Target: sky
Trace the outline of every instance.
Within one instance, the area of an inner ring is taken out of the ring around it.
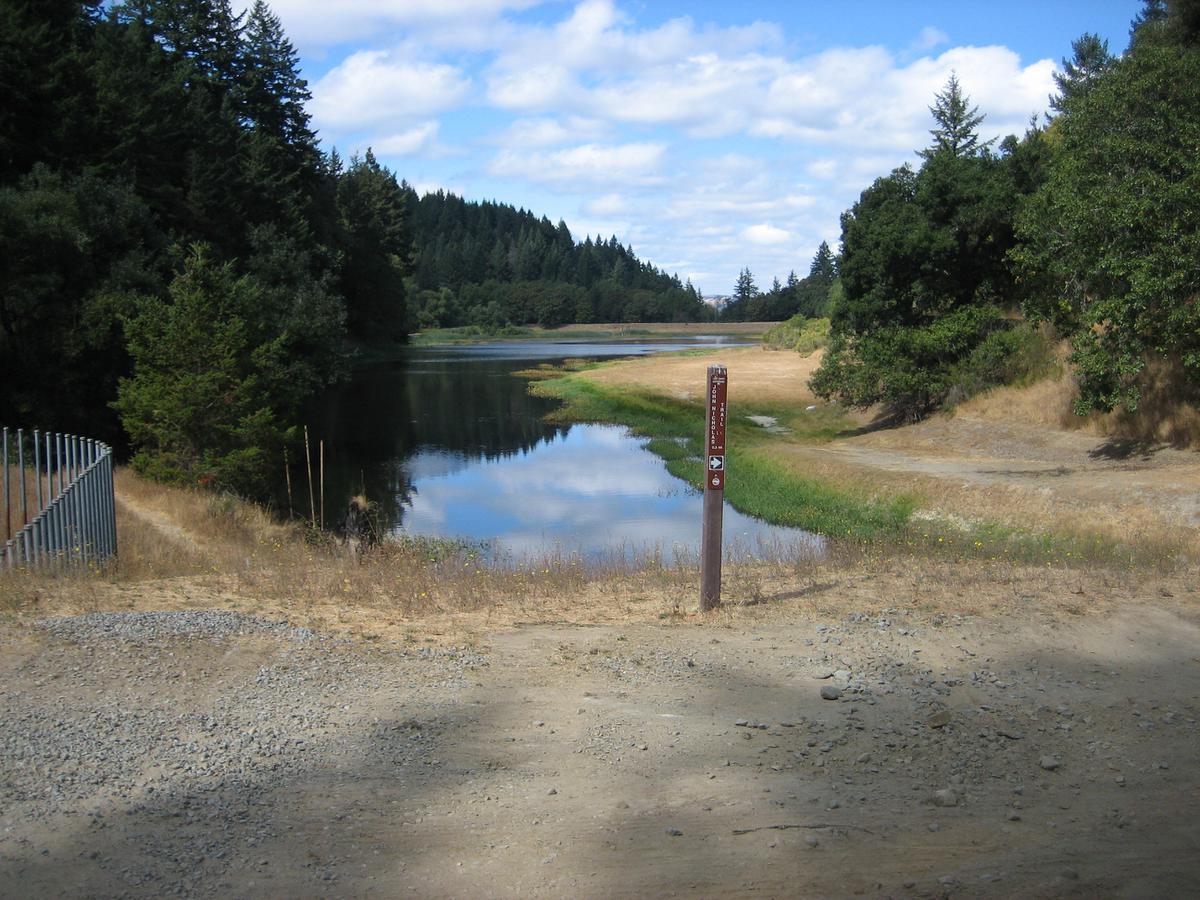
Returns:
[[[975,0],[807,2],[685,2],[646,0],[273,0],[272,7],[296,47],[313,96],[309,109],[323,146],[347,157],[371,147],[378,159],[421,192],[444,189],[474,200],[496,199],[566,223],[577,238],[614,235],[640,257],[714,295],[731,294],[740,269],[748,267],[763,290],[793,270],[803,277],[821,240],[838,249],[839,217],[875,179],[907,161],[929,143],[930,105],[953,71],[985,119],[980,131],[986,138],[1020,133],[1047,108],[1055,73],[1073,40],[1089,30],[1108,40],[1113,53],[1123,52],[1139,0]]]

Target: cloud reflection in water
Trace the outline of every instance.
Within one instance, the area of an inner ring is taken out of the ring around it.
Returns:
[[[404,533],[494,541],[499,549],[515,555],[535,557],[558,550],[592,559],[610,557],[615,551],[630,556],[660,550],[669,561],[678,552],[694,556],[699,549],[702,497],[667,472],[664,462],[645,449],[645,441],[630,436],[626,428],[585,424],[522,452],[502,459],[470,459],[461,454],[425,449],[408,460],[414,489],[400,529]],[[783,553],[819,540],[801,530],[770,526],[726,507],[723,524],[726,552],[759,552],[767,547]]]

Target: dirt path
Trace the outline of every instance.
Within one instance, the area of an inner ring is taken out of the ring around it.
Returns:
[[[0,627],[0,710],[6,723],[0,754],[0,895],[636,897],[670,895],[796,897],[1162,897],[1200,894],[1200,828],[1193,814],[1200,790],[1195,751],[1200,742],[1200,625],[1192,596],[1126,604],[1092,616],[1062,620],[1037,613],[987,620],[886,607],[879,614],[813,618],[786,606],[762,619],[730,626],[524,627],[496,634],[476,647],[425,651],[323,640],[277,626],[198,619],[192,632],[173,638],[148,619],[94,619],[57,633]]]
[[[1130,512],[1153,515],[1167,525],[1200,526],[1200,454],[1163,447],[1139,447],[1085,433],[991,421],[965,416],[941,417],[908,428],[884,430],[839,441],[811,452],[861,469],[922,476],[980,489],[1000,487],[1032,495],[1064,508],[1115,518]]]
[[[141,524],[151,529],[188,552],[200,556],[204,554],[203,541],[195,534],[181,527],[166,514],[141,503],[125,492],[119,490],[114,494],[119,511],[136,519]]]

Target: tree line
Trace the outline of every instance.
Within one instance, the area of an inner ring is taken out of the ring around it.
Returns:
[[[797,316],[810,319],[826,317],[840,295],[836,258],[826,241],[822,241],[811,262],[808,276],[802,279],[792,270],[782,285],[776,277],[769,291],[760,291],[749,268],[743,268],[739,274],[732,297],[719,312],[722,321],[783,321]]]
[[[689,322],[713,316],[694,287],[642,260],[615,238],[587,237],[580,244],[561,220],[556,225],[525,210],[490,201],[472,202],[438,190],[418,198],[410,189],[409,198],[415,242],[411,330],[469,325],[495,330],[506,325],[536,324],[548,327],[571,323],[660,321]]]
[[[163,479],[217,484],[253,495],[263,489],[303,400],[344,373],[355,344],[403,340],[410,331],[430,325],[558,323],[597,319],[689,319],[705,313],[697,291],[640,261],[616,240],[576,243],[565,227],[497,203],[472,204],[445,193],[420,198],[369,152],[346,160],[320,147],[307,110],[310,92],[280,21],[262,0],[235,16],[228,0],[0,0],[0,330],[0,420],[91,434],[130,449],[135,466]]]
[[[981,388],[1012,381],[1036,363],[1039,325],[1069,339],[1079,392],[1075,411],[1137,409],[1145,388],[1147,366],[1156,361],[1177,374],[1185,400],[1200,399],[1200,83],[1200,1],[1148,0],[1132,24],[1129,48],[1118,58],[1098,36],[1087,33],[1075,42],[1056,83],[1049,121],[994,145],[979,138],[980,115],[953,76],[930,108],[936,125],[918,168],[905,165],[876,180],[843,216],[837,299],[832,303],[830,345],[812,383],[819,395],[861,408],[880,403],[909,421]]]

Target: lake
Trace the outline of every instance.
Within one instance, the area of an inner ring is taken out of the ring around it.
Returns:
[[[521,341],[408,349],[401,360],[357,370],[350,380],[321,396],[307,414],[316,466],[316,441],[324,437],[326,457],[325,522],[336,527],[352,494],[363,493],[377,505],[381,525],[390,533],[452,538],[487,544],[491,557],[516,561],[554,555],[577,555],[589,561],[631,560],[659,555],[666,561],[695,558],[700,540],[701,493],[668,473],[665,464],[622,426],[549,424],[543,419],[557,401],[532,396],[514,371],[571,358],[619,357],[738,342],[717,337],[668,342],[571,342]],[[816,548],[816,539],[801,530],[774,527],[725,506],[725,552],[763,557],[788,556]],[[294,505],[299,514],[307,511],[307,485],[300,468],[293,465]]]

